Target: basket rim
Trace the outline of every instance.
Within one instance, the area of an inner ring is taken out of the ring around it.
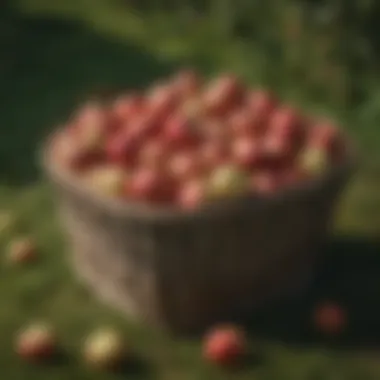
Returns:
[[[53,160],[49,160],[49,148],[53,138],[63,129],[59,127],[49,135],[45,140],[39,150],[39,161],[42,168],[52,182],[64,189],[73,193],[78,197],[105,211],[121,217],[126,216],[130,217],[133,216],[149,220],[157,220],[190,219],[221,214],[241,208],[246,208],[247,204],[259,206],[268,203],[282,202],[297,196],[320,189],[328,188],[331,181],[336,180],[343,182],[347,179],[354,170],[357,165],[357,151],[349,144],[347,159],[323,175],[304,182],[300,182],[281,191],[266,195],[254,193],[221,201],[207,203],[196,209],[190,211],[181,209],[177,207],[169,205],[153,205],[141,202],[116,199],[102,195],[85,186],[70,173],[57,165]]]

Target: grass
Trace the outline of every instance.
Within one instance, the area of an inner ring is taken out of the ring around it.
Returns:
[[[14,226],[2,232],[0,244],[4,255],[0,271],[0,366],[3,376],[12,380],[105,379],[225,380],[230,379],[288,380],[292,379],[371,380],[380,378],[379,352],[375,346],[380,340],[380,278],[379,273],[380,257],[377,239],[380,225],[380,202],[378,172],[371,168],[362,172],[350,188],[340,207],[337,219],[337,235],[320,254],[324,259],[314,285],[304,295],[256,315],[251,324],[251,348],[259,352],[259,358],[233,374],[208,366],[201,360],[199,339],[173,338],[126,320],[119,314],[102,306],[77,283],[67,264],[70,251],[54,214],[54,200],[48,186],[39,174],[36,155],[39,144],[53,126],[61,121],[76,104],[90,94],[114,88],[142,86],[154,79],[171,71],[180,63],[175,57],[167,58],[140,45],[106,38],[80,25],[54,21],[47,18],[35,19],[13,13],[1,19],[4,59],[0,62],[1,106],[0,120],[2,128],[0,143],[0,209],[11,212],[15,218]],[[124,331],[141,361],[125,372],[113,375],[93,373],[82,364],[80,358],[81,340],[96,325],[117,325]],[[46,319],[56,326],[65,354],[61,361],[42,367],[23,364],[12,350],[14,333],[23,325],[34,319]],[[346,333],[339,340],[326,341],[313,332],[310,320],[311,306],[317,301],[326,298],[335,299],[347,308],[351,322]],[[36,239],[41,256],[35,265],[19,268],[8,266],[5,257],[7,243],[18,235],[31,235]]]

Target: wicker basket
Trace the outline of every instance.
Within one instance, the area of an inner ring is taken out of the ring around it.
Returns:
[[[178,331],[187,331],[204,327],[213,322],[226,319],[236,314],[246,313],[260,305],[301,287],[312,274],[319,243],[324,239],[335,202],[351,172],[351,162],[336,168],[323,178],[303,184],[270,197],[250,197],[208,206],[192,214],[186,214],[176,210],[160,209],[103,198],[82,187],[71,177],[44,158],[44,166],[57,191],[62,217],[72,245],[74,267],[78,273],[100,298],[121,309],[128,315],[152,324]]]

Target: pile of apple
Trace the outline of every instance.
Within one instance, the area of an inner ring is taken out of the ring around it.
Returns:
[[[148,89],[143,93],[128,93],[107,104],[89,103],[79,109],[57,136],[52,147],[52,160],[75,175],[96,191],[126,200],[174,206],[186,209],[193,209],[206,202],[249,193],[269,194],[322,174],[345,157],[345,145],[341,135],[332,123],[307,117],[292,107],[281,103],[270,92],[249,89],[232,75],[222,75],[207,83],[194,71],[184,70],[173,77]]]

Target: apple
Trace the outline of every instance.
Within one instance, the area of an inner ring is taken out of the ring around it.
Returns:
[[[65,130],[57,134],[53,140],[50,153],[51,159],[59,165],[65,168],[76,172],[80,172],[88,168],[102,160],[103,156],[101,151],[88,150],[89,147],[83,146],[80,140],[76,139],[74,135]]]
[[[179,188],[177,196],[177,203],[182,209],[187,210],[192,210],[198,207],[205,201],[206,197],[206,190],[204,181],[197,179],[192,179],[183,183],[183,185]]]
[[[173,197],[176,189],[172,178],[159,171],[144,167],[136,170],[126,182],[125,185],[124,192],[126,196],[132,199],[152,203],[167,203],[173,200]]]
[[[228,125],[231,129],[232,133],[237,136],[250,136],[255,132],[256,126],[254,123],[254,120],[248,111],[244,109],[239,109],[231,114],[231,115],[228,119]]]
[[[208,181],[207,194],[209,199],[216,199],[234,196],[239,195],[248,191],[249,187],[249,177],[246,172],[242,170],[235,165],[231,164],[228,164],[217,167],[212,173]]]
[[[20,331],[16,337],[15,346],[16,353],[22,358],[29,361],[37,362],[44,361],[52,357],[56,352],[56,348],[57,344],[55,334],[49,325],[42,323],[34,323]]]
[[[279,175],[279,181],[282,187],[287,187],[292,186],[298,183],[300,183],[309,179],[310,175],[301,168],[297,167],[290,167],[286,169]]]
[[[15,264],[23,264],[31,262],[35,260],[37,256],[37,250],[36,245],[33,239],[29,237],[19,238],[14,240],[9,243],[7,254],[7,258],[10,263]]]
[[[203,137],[203,141],[211,141],[218,142],[222,144],[227,144],[231,138],[229,129],[226,123],[219,119],[213,118],[206,118],[198,124],[199,126],[199,130]]]
[[[129,94],[127,95],[121,96],[116,99],[112,105],[111,112],[112,116],[115,117],[118,122],[122,124],[125,123],[138,115],[140,115],[144,112],[145,102],[144,98],[140,95],[136,94]]]
[[[168,157],[168,150],[166,146],[165,142],[161,141],[162,140],[157,138],[153,139],[147,141],[146,143],[142,145],[138,154],[138,161],[139,165],[159,170],[164,168],[166,164]]]
[[[347,325],[347,316],[345,310],[338,304],[334,302],[324,302],[317,306],[314,312],[313,317],[314,323],[317,329],[322,333],[328,335],[338,335],[342,333],[345,329]]]
[[[269,195],[275,192],[279,187],[279,179],[276,172],[275,174],[273,171],[266,170],[262,170],[255,173],[251,176],[251,191],[259,193],[265,195]]]
[[[203,356],[206,361],[224,367],[234,366],[240,363],[247,353],[247,341],[244,332],[238,327],[231,325],[227,325],[225,326],[219,326],[213,329],[205,336],[203,344]]]
[[[109,328],[101,328],[91,333],[84,342],[83,355],[85,362],[91,367],[99,369],[115,369],[125,360],[128,353],[126,345],[123,336],[116,330]]]
[[[232,142],[232,158],[235,163],[240,167],[247,170],[251,170],[260,165],[263,161],[263,153],[262,148],[257,140],[251,138],[245,137],[240,137]]]
[[[296,148],[294,145],[292,140],[288,137],[273,133],[269,133],[263,137],[262,144],[261,146],[264,159],[269,166],[282,166],[289,162],[296,154]]]
[[[142,137],[128,131],[121,131],[113,135],[106,141],[105,148],[105,154],[109,162],[129,168],[133,166],[136,160],[136,154],[140,145]]]
[[[203,173],[204,169],[202,163],[197,155],[196,155],[191,151],[183,151],[175,154],[169,159],[168,168],[171,175],[175,178],[179,179],[180,181],[187,180],[198,177]]]
[[[302,136],[303,132],[303,121],[301,117],[297,112],[297,111],[289,107],[281,107],[276,110],[271,117],[269,127],[272,134],[278,135],[284,138],[299,142]]]
[[[202,81],[200,77],[196,71],[190,69],[186,69],[181,71],[175,76],[173,80],[173,84],[172,84],[175,89],[176,94],[182,99],[194,98],[198,94],[200,90]]]
[[[338,161],[344,156],[345,152],[345,147],[341,136],[338,129],[331,123],[327,122],[320,122],[313,126],[312,126],[307,143],[309,145],[316,148],[321,149],[326,151],[333,161]]]
[[[208,170],[212,169],[217,166],[227,163],[229,159],[229,148],[227,144],[222,141],[218,140],[211,140],[205,141],[201,145],[198,150],[198,156],[201,163],[204,168]]]
[[[193,122],[186,117],[179,114],[175,114],[170,117],[166,122],[164,126],[163,133],[163,139],[168,145],[171,149],[179,149],[191,147],[195,146],[199,142],[199,138],[198,134],[195,129]]]
[[[89,187],[95,191],[105,195],[116,196],[121,195],[126,178],[126,173],[122,168],[112,165],[108,164],[93,168],[86,173],[84,177],[85,182]]]
[[[168,117],[172,114],[176,107],[179,99],[176,95],[174,89],[170,85],[166,84],[159,84],[151,89],[147,96],[147,113],[160,123],[165,122]]]
[[[218,78],[217,78],[208,85],[202,98],[205,108],[210,115],[222,116],[227,114],[231,109],[240,104],[244,93],[243,87],[233,75],[224,75]]]
[[[81,149],[89,151],[99,149],[102,145],[106,137],[108,131],[107,129],[108,125],[107,112],[100,105],[91,103],[85,106],[76,116],[74,120],[74,127],[73,134],[75,134],[75,139],[79,142]]]
[[[245,105],[255,120],[255,121],[262,129],[266,125],[272,114],[275,110],[277,106],[278,102],[274,95],[267,91],[259,90],[250,92],[246,97]]]
[[[204,110],[203,105],[201,101],[198,97],[191,97],[187,99],[180,105],[180,112],[184,115],[191,120],[196,120],[201,119],[204,115]]]
[[[316,148],[309,147],[304,149],[300,154],[298,160],[299,168],[306,173],[313,176],[320,175],[324,173],[328,170],[330,166],[329,159],[327,152],[323,149],[314,147]]]

